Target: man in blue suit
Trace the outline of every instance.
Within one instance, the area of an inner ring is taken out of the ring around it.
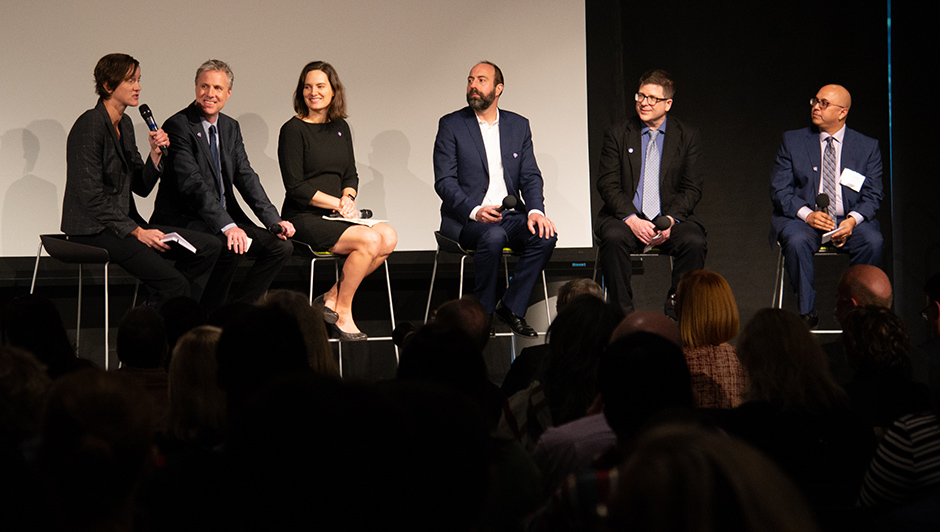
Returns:
[[[813,126],[785,133],[772,172],[770,189],[774,208],[771,224],[770,243],[780,242],[788,275],[797,293],[801,318],[812,328],[818,324],[818,315],[815,304],[813,253],[819,249],[823,233],[839,229],[830,236],[834,245],[847,249],[852,264],[866,264],[880,267],[883,243],[879,222],[875,218],[883,196],[881,155],[878,141],[845,127],[845,121],[851,106],[851,96],[843,86],[827,84],[810,101]],[[817,198],[825,194],[829,200],[829,208],[817,204]]]
[[[474,251],[475,293],[484,308],[508,324],[514,333],[523,336],[538,336],[524,318],[532,288],[552,253],[556,243],[555,225],[544,215],[543,181],[534,156],[528,120],[520,115],[498,109],[498,101],[504,87],[502,72],[495,64],[485,61],[474,66],[469,75],[466,95],[469,106],[440,118],[434,151],[435,189],[441,198],[441,233]],[[522,253],[509,286],[500,301],[496,301],[497,271],[503,247],[509,247]],[[501,205],[506,195],[517,199],[515,208],[502,210]]]

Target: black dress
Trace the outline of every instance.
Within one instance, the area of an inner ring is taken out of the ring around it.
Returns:
[[[312,206],[308,203],[318,190],[335,197],[340,197],[344,188],[358,189],[358,180],[349,127],[344,119],[322,124],[309,123],[293,116],[280,130],[278,146],[278,157],[286,195],[282,210],[282,218],[290,221],[296,229],[295,239],[311,245],[317,250],[328,250],[334,246],[344,231],[352,225],[347,223],[323,220],[321,216],[330,214],[332,210]]]

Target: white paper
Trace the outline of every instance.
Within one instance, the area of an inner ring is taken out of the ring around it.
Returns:
[[[841,228],[837,227],[836,228],[830,231],[825,233],[822,235],[821,244],[825,244],[830,242],[831,240],[832,235],[837,232]]]
[[[855,171],[848,168],[844,168],[839,180],[840,184],[848,187],[856,192],[859,192],[863,185],[866,178],[865,176]]]
[[[196,248],[182,236],[176,232],[172,232],[170,233],[166,233],[161,240],[163,242],[174,242],[193,253],[196,253]]]

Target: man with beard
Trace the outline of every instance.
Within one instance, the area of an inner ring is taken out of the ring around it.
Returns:
[[[441,214],[441,233],[474,252],[475,294],[484,308],[504,322],[518,335],[534,337],[538,334],[524,319],[532,288],[552,253],[557,241],[555,225],[544,215],[543,180],[535,159],[528,120],[520,115],[498,109],[498,102],[504,88],[502,71],[490,61],[481,61],[469,73],[466,97],[469,106],[440,118],[434,150],[435,189],[442,199]],[[498,303],[496,299],[497,272],[502,251],[506,246],[522,254],[509,286]],[[514,208],[502,209],[503,199],[509,195],[517,201]]]

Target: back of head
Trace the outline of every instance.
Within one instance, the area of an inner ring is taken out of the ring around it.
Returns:
[[[179,296],[166,301],[160,308],[160,312],[163,317],[167,333],[168,347],[171,354],[180,336],[194,328],[206,324],[207,320],[207,315],[204,308],[194,299],[184,296]]]
[[[557,425],[583,417],[596,396],[596,378],[598,362],[612,332],[622,318],[622,312],[619,306],[610,304],[592,295],[586,294],[577,297],[568,303],[551,324],[548,333],[548,358],[543,381],[552,412],[553,422]]]
[[[39,452],[40,465],[50,484],[57,514],[76,525],[110,521],[128,509],[134,493],[152,465],[155,416],[149,396],[122,375],[95,370],[84,370],[59,378],[53,388],[42,430],[43,439]],[[82,526],[68,526],[75,530]]]
[[[40,296],[30,294],[14,298],[6,307],[3,319],[3,344],[22,348],[30,352],[45,365],[50,376],[54,379],[75,369],[78,364],[78,360],[70,342],[59,313],[51,301]]]
[[[704,270],[696,270],[684,274],[678,285],[676,295],[676,310],[680,333],[684,346],[695,348],[725,343],[737,335],[739,326],[739,316],[735,298],[727,281],[719,274]]]
[[[38,432],[43,409],[52,383],[43,364],[30,353],[20,348],[4,346],[0,348],[0,434],[17,444],[26,439],[35,436]]]
[[[178,341],[171,360],[169,372],[169,407],[167,432],[171,436],[181,440],[199,437],[212,438],[222,432],[225,419],[225,395],[218,385],[218,366],[216,360],[216,348],[222,332],[220,328],[209,326],[199,326],[184,334]]]
[[[462,298],[446,302],[436,310],[433,321],[446,327],[463,330],[474,342],[482,352],[489,339],[491,318],[482,305],[473,296],[465,296]]]
[[[308,297],[296,291],[288,290],[273,290],[268,292],[259,305],[263,307],[277,308],[290,315],[295,319],[304,338],[310,367],[319,374],[331,377],[339,378],[339,372],[333,357],[333,352],[329,344],[329,337],[321,315],[310,305]]]
[[[141,306],[129,310],[123,318],[119,327],[117,338],[117,352],[119,360],[126,366],[130,368],[145,368],[150,369],[160,367],[163,363],[167,355],[168,344],[165,324],[162,316],[154,309],[148,306]]]
[[[653,428],[638,439],[635,449],[621,467],[622,478],[628,479],[613,496],[609,505],[609,529],[613,531],[692,532],[729,531],[734,532],[797,532],[818,530],[803,496],[788,477],[770,460],[749,445],[718,433],[688,426],[670,424]]]
[[[748,375],[748,380],[744,394],[746,400],[760,400],[773,402],[783,407],[814,411],[826,410],[843,404],[844,395],[831,376],[826,358],[819,344],[799,317],[784,310],[766,308],[758,311],[743,330],[737,346],[737,354]]]
[[[601,359],[598,371],[598,388],[605,405],[604,412],[608,423],[621,441],[636,435],[651,420],[672,410],[693,408],[693,400],[690,373],[681,349],[675,344],[653,333],[638,332],[619,339],[608,346]]]
[[[874,305],[858,306],[850,311],[844,320],[842,337],[846,359],[850,366],[859,373],[868,374],[903,368],[909,360],[910,340],[903,323],[890,309]]]
[[[217,348],[217,358],[220,387],[227,392],[229,410],[236,408],[253,392],[275,378],[291,374],[309,372],[306,346],[296,320],[280,309],[252,306],[230,320],[223,329]]]
[[[682,343],[678,327],[675,323],[662,313],[648,310],[641,310],[633,312],[628,315],[619,323],[610,336],[610,343],[629,335],[638,332],[646,332],[658,335],[681,347]]]
[[[591,279],[579,278],[567,282],[559,288],[557,295],[556,306],[556,311],[561,312],[564,307],[571,301],[579,296],[587,294],[593,295],[600,299],[604,300],[604,292],[600,285]]]

